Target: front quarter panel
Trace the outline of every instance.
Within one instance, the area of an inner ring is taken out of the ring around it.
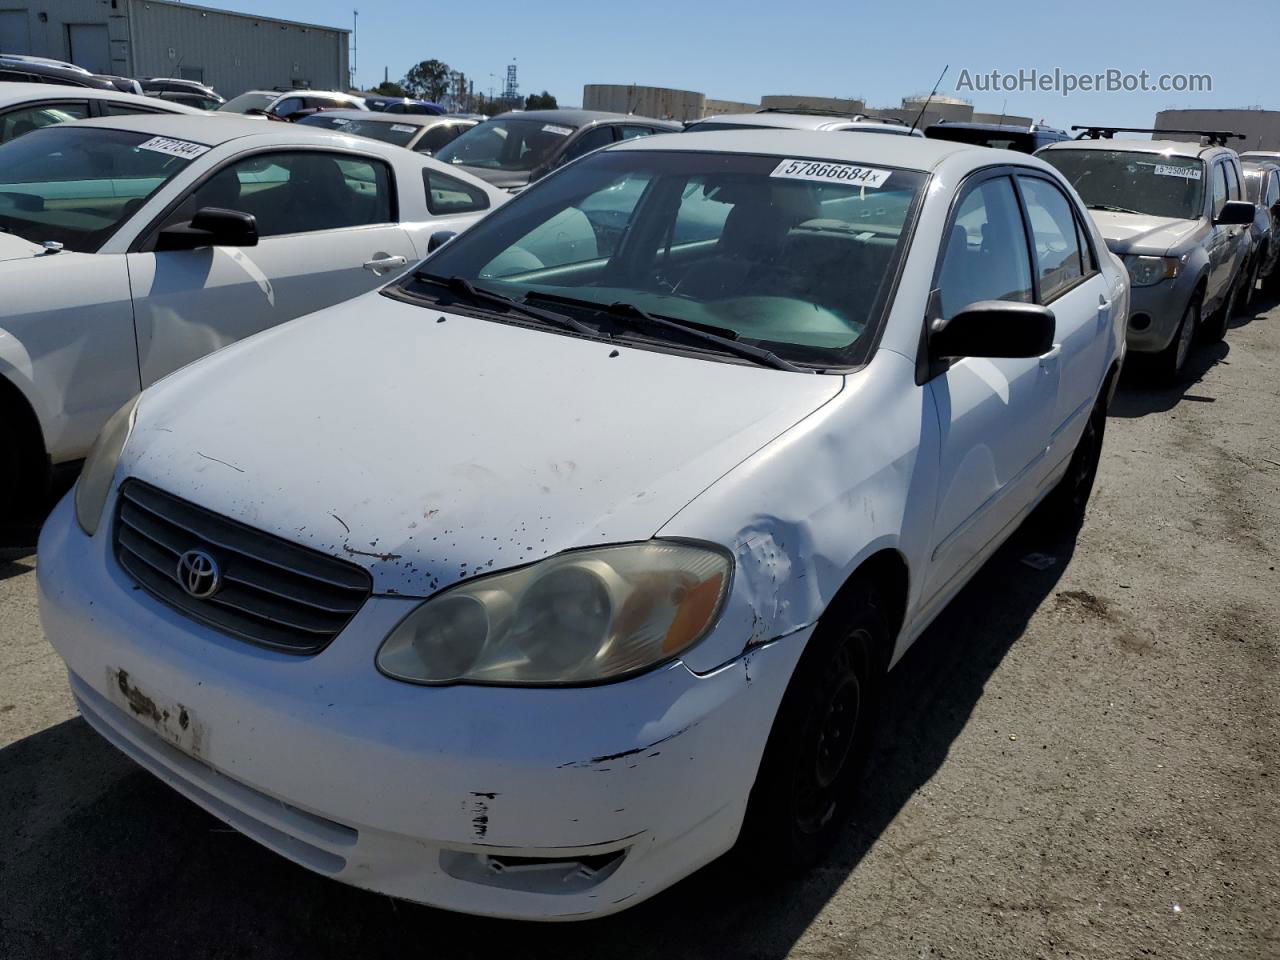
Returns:
[[[0,374],[15,384],[32,405],[54,464],[83,457],[102,425],[115,410],[139,390],[132,304],[125,259],[119,255],[64,253],[0,262]]]
[[[730,472],[668,522],[658,535],[700,539],[725,545],[735,556],[734,581],[721,618],[714,632],[682,658],[691,669],[702,673],[733,658],[750,645],[786,636],[816,621],[859,563],[884,548],[899,551],[911,572],[909,610],[915,599],[920,578],[915,576],[928,552],[936,499],[938,424],[928,393],[914,383],[914,364],[896,353],[881,349],[867,368],[848,376],[842,394]]]

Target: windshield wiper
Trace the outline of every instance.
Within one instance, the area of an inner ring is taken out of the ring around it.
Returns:
[[[475,302],[487,303],[566,329],[592,337],[605,336],[587,324],[571,316],[530,306],[507,296],[475,286],[463,276],[441,277],[418,270],[414,275],[414,279],[444,287],[456,295],[460,294]]]
[[[650,326],[679,332],[760,364],[791,372],[810,372],[789,362],[766,348],[740,342],[735,332],[723,328],[723,333],[712,332],[701,325],[653,314],[633,304],[620,302],[607,305],[594,301],[538,292],[532,292],[527,296],[545,298],[594,308],[616,318],[639,322]]]
[[[1101,210],[1109,212],[1118,212],[1132,214],[1142,215],[1142,211],[1110,204],[1098,203],[1085,204],[1088,209],[1092,209]]]

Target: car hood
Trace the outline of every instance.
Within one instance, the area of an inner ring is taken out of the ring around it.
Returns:
[[[513,171],[463,165],[450,165],[487,182],[500,189],[513,190],[522,189],[529,184],[531,175],[530,171]]]
[[[0,232],[0,261],[30,258],[43,253],[43,248],[39,245],[28,241],[12,234]]]
[[[522,564],[574,547],[648,539],[677,512],[732,468],[840,392],[843,377],[778,371],[618,345],[504,324],[404,303],[373,293],[290,323],[215,353],[157,384],[143,396],[121,471],[260,530],[350,560],[372,571],[376,592],[424,597],[470,575]]]
[[[1141,249],[1142,252],[1161,253],[1175,246],[1195,231],[1200,225],[1200,221],[1175,218],[1166,218],[1143,214],[1133,214],[1096,210],[1089,211],[1112,252],[1122,254]]]

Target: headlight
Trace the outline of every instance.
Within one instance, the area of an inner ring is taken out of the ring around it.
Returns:
[[[1130,256],[1126,260],[1132,283],[1137,286],[1147,286],[1169,279],[1175,278],[1178,274],[1180,259],[1176,257]]]
[[[77,521],[86,534],[92,536],[97,529],[118,461],[133,428],[138,397],[134,397],[111,416],[102,429],[87,456],[76,485],[75,502]]]
[[[646,543],[566,552],[521,569],[460,584],[418,606],[392,631],[376,655],[379,669],[396,679],[429,684],[460,682],[515,685],[583,684],[619,677],[676,657],[704,636],[714,623],[728,589],[732,566],[729,554],[711,546],[657,540]]]

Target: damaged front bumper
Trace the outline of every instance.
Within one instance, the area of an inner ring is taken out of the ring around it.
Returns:
[[[657,892],[726,851],[735,841],[773,716],[810,631],[762,646],[706,675],[677,662],[623,682],[580,688],[420,687],[389,680],[373,667],[377,644],[417,600],[373,597],[329,648],[307,658],[252,647],[188,619],[140,590],[115,563],[106,534],[89,539],[76,527],[69,497],[52,514],[40,538],[40,603],[45,632],[68,666],[72,690],[87,721],[119,749],[207,810],[280,854],[321,873],[363,888],[462,912],[526,919],[576,919],[616,912]]]

